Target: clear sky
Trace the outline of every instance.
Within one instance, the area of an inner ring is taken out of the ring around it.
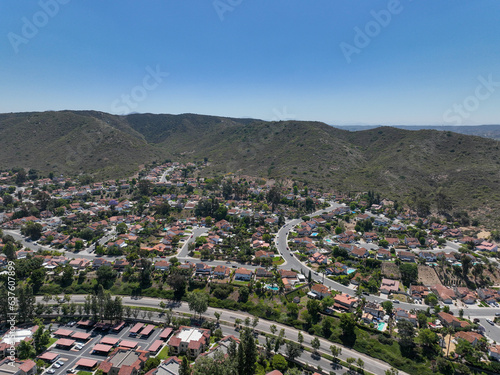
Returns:
[[[0,8],[0,112],[39,111],[69,109],[90,109],[113,113],[135,112],[170,113],[194,113],[271,119],[319,120],[333,125],[372,124],[433,125],[500,124],[500,0],[354,0],[106,0],[45,0],[37,1],[1,0]]]

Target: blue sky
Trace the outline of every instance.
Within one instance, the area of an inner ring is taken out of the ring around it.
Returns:
[[[500,124],[500,2],[496,0],[392,0],[388,1],[302,0],[160,0],[144,1],[53,0],[31,1],[5,0],[0,3],[0,112],[37,111],[71,109],[92,109],[107,112],[195,113],[274,120],[282,119],[315,120],[335,125],[366,124],[440,125]]]

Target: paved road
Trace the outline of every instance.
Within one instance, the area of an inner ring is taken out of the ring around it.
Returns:
[[[368,371],[378,375],[384,375],[386,370],[390,368],[388,364],[382,361],[370,357],[350,349],[343,347],[340,358],[345,361],[348,357],[361,358],[365,363],[365,369]],[[252,315],[239,311],[233,311],[209,307],[207,312],[202,315],[207,318],[214,318],[214,313],[217,312],[221,314],[220,320],[234,324],[236,319],[240,319],[243,321],[248,317],[253,320]],[[278,330],[285,329],[285,338],[291,340],[298,342],[298,334],[300,331],[292,327],[287,326],[274,322],[262,319],[259,320],[256,330],[271,334],[270,326],[275,325]],[[153,307],[158,308],[159,300],[147,297],[136,299],[129,297],[122,297],[124,305],[144,307]],[[171,304],[172,309],[180,313],[191,313],[188,307],[187,303],[180,302]],[[320,352],[327,354],[331,353],[329,348],[332,343],[325,339],[319,338],[320,342]],[[315,337],[303,331],[304,341],[304,345],[310,347],[311,340]],[[83,303],[85,295],[72,295],[72,301],[76,303]],[[330,369],[331,362],[323,360],[320,364],[323,369]],[[315,364],[311,360],[310,355],[303,353],[309,363]],[[41,297],[36,297],[37,302],[43,302]],[[399,374],[404,374],[401,370]]]
[[[210,228],[200,227],[194,227],[192,231],[192,235],[185,242],[177,254],[178,259],[179,258],[188,258],[188,245],[196,241],[196,238],[206,233],[210,230]]]
[[[176,168],[171,167],[167,169],[166,169],[162,175],[159,181],[159,182],[164,183],[166,182],[166,177]]]

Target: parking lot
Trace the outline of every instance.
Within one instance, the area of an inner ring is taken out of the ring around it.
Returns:
[[[75,369],[77,361],[81,359],[86,359],[98,361],[98,365],[108,357],[108,353],[97,354],[93,352],[94,347],[105,337],[121,340],[120,342],[126,341],[132,344],[137,343],[136,349],[143,350],[147,350],[155,340],[158,340],[163,328],[155,328],[151,334],[147,337],[139,335],[133,337],[129,335],[133,325],[126,325],[120,332],[115,333],[111,330],[102,331],[96,328],[88,329],[82,328],[76,325],[60,324],[53,324],[53,333],[59,329],[69,330],[78,333],[90,333],[91,337],[86,342],[78,341],[68,349],[59,348],[54,345],[47,351],[60,355],[57,362],[62,361],[63,365],[58,368],[56,363],[51,364],[49,368],[47,368],[46,373],[63,374],[70,372]],[[78,368],[77,370],[89,370],[85,368]],[[159,352],[164,346],[163,344],[158,351]],[[84,345],[77,345],[82,342]],[[76,348],[81,346],[81,349]]]

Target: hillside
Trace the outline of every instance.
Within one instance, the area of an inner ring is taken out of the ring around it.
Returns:
[[[487,138],[491,138],[496,140],[500,140],[500,125],[490,125],[468,126],[450,126],[446,125],[440,126],[420,126],[396,125],[392,127],[407,130],[430,130],[449,131],[462,134],[479,136]],[[353,126],[335,126],[340,129],[352,131],[358,131],[367,130],[379,127],[380,126],[371,126],[355,125]]]
[[[455,210],[463,208],[476,211],[487,221],[497,220],[495,209],[500,208],[500,153],[498,141],[446,131],[426,130],[412,131],[389,127],[352,132],[316,122],[270,122],[248,119],[237,119],[189,114],[177,115],[136,114],[125,116],[117,116],[91,111],[64,111],[59,112],[0,114],[0,136],[3,146],[0,150],[0,168],[19,167],[34,168],[45,173],[52,172],[69,174],[90,173],[99,178],[115,178],[130,175],[142,164],[155,160],[160,162],[168,158],[188,161],[208,159],[211,166],[204,171],[207,175],[232,172],[307,183],[323,189],[350,192],[372,190],[403,201],[412,193],[424,193],[433,203],[437,190],[451,197]]]

